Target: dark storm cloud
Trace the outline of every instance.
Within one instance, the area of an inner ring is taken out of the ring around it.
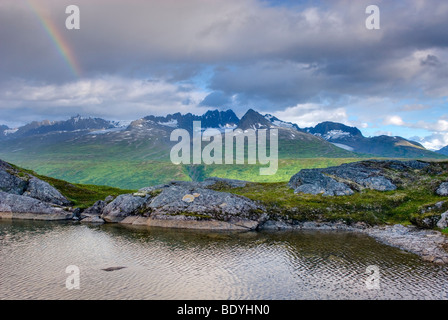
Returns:
[[[66,5],[72,4],[72,0],[29,0],[55,24],[82,70],[82,79],[77,79],[26,2],[5,0],[0,3],[0,83],[8,83],[8,91],[16,91],[9,84],[25,82],[34,99],[13,98],[4,91],[0,96],[0,108],[28,108],[38,111],[44,104],[57,106],[63,103],[72,106],[95,106],[94,112],[121,115],[120,105],[131,103],[139,110],[153,111],[163,94],[174,92],[168,99],[172,108],[185,106],[191,109],[230,103],[236,109],[251,106],[273,111],[305,103],[324,103],[329,107],[340,108],[347,96],[361,100],[367,97],[398,99],[412,98],[417,92],[438,97],[448,95],[448,38],[445,33],[448,28],[448,3],[438,0],[376,1],[381,10],[381,30],[369,30],[365,29],[366,9],[371,1],[293,1],[276,2],[249,0],[199,0],[105,1],[79,0],[75,2],[81,9],[81,30],[68,30],[64,29]],[[153,88],[163,87],[162,94],[137,86],[146,93],[141,94],[129,86],[137,79],[154,79]],[[48,86],[52,86],[68,95],[55,98]],[[84,90],[86,81],[92,84],[80,99],[76,90]],[[112,85],[108,86],[102,80],[105,75],[110,77]],[[188,88],[184,95],[181,86],[186,84]],[[205,70],[212,69],[211,73],[204,76]],[[179,86],[178,91],[169,86]],[[114,96],[112,104],[108,96]]]

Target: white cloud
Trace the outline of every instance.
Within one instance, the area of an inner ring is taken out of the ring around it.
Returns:
[[[339,108],[329,111],[324,107],[320,105],[316,104],[306,103],[308,104],[299,104],[293,107],[286,108],[284,111],[278,111],[273,114],[280,119],[298,124],[301,128],[314,126],[319,123],[325,121],[331,121],[343,123],[349,125],[348,118],[345,108]]]
[[[51,113],[57,115],[66,115],[70,112],[104,117],[110,119],[132,120],[150,114],[165,114],[171,112],[203,112],[205,108],[198,107],[199,102],[203,100],[207,93],[190,85],[189,86],[169,83],[162,80],[156,81],[148,81],[115,77],[100,77],[102,78],[84,79],[60,85],[41,85],[22,83],[9,84],[4,90],[0,90],[0,110],[2,110],[2,120],[6,122],[17,122],[20,117],[15,111],[32,109],[33,113],[42,116],[47,115],[48,110],[52,109]],[[25,113],[23,122],[28,120]]]
[[[383,122],[384,125],[392,125],[401,126],[405,125],[405,124],[401,117],[396,115],[391,115],[393,116],[386,116]]]
[[[448,145],[448,133],[435,133],[430,135],[423,138],[418,139],[417,141],[421,143],[424,147],[430,150],[439,150],[444,147]]]

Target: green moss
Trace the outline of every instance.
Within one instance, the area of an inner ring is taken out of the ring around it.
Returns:
[[[409,224],[412,217],[421,212],[423,206],[427,208],[442,200],[439,196],[435,195],[427,185],[418,183],[407,189],[401,188],[395,191],[383,192],[365,189],[350,196],[326,197],[319,195],[294,194],[293,190],[288,187],[286,183],[252,183],[244,188],[222,189],[224,191],[241,195],[260,202],[267,207],[268,211],[281,217],[303,221],[315,220],[334,221],[342,220],[348,223],[362,221],[371,224],[400,223]]]

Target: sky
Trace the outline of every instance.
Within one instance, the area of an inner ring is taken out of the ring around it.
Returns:
[[[13,127],[37,120],[62,120],[78,114],[114,120],[134,120],[150,114],[163,115],[176,112],[202,114],[208,109],[233,110],[241,117],[249,107],[307,128],[323,121],[334,121],[357,127],[367,136],[386,134],[401,136],[421,142],[427,148],[435,150],[448,144],[448,2],[437,0],[369,1],[329,0],[283,0],[40,0],[0,0],[0,123]],[[366,29],[366,6],[376,4],[380,10],[380,29]],[[80,12],[80,29],[66,29],[66,7],[70,5],[77,5]]]

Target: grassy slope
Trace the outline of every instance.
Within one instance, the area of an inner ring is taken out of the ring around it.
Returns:
[[[107,196],[111,195],[115,197],[121,194],[134,192],[134,190],[127,190],[106,186],[92,185],[74,184],[61,180],[41,175],[33,171],[21,168],[11,164],[14,167],[20,171],[18,172],[25,172],[33,175],[40,179],[49,183],[57,189],[68,199],[74,203],[74,207],[85,208],[92,206],[97,200],[104,200]]]
[[[409,224],[414,219],[434,215],[438,215],[448,209],[448,202],[439,209],[434,209],[430,213],[420,214],[421,210],[428,207],[433,207],[435,203],[445,199],[435,194],[436,188],[444,181],[448,180],[448,162],[441,162],[434,165],[442,169],[437,173],[428,175],[417,171],[411,179],[400,185],[396,191],[384,192],[365,190],[351,196],[327,197],[301,194],[296,196],[285,182],[277,183],[254,183],[245,188],[229,189],[221,189],[221,190],[245,196],[251,199],[260,201],[268,207],[269,211],[301,221],[314,220],[336,221],[341,220],[348,222],[364,221],[370,224],[399,223]],[[397,172],[397,178],[401,175]]]

